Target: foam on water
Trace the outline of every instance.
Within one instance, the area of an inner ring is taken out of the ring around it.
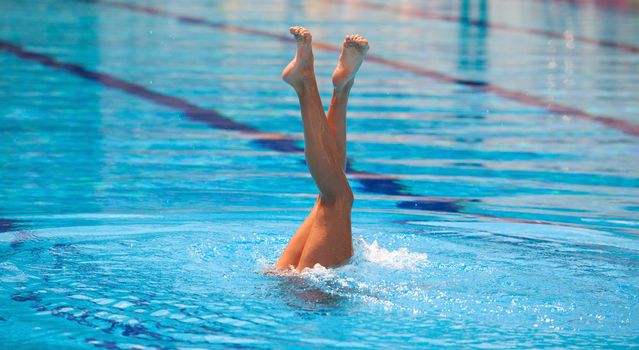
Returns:
[[[427,254],[423,253],[411,252],[407,248],[403,247],[396,250],[389,250],[379,246],[377,239],[371,243],[366,242],[361,236],[355,242],[355,255],[369,262],[385,267],[396,269],[416,270],[417,268],[425,265],[428,261]]]
[[[264,258],[258,260],[266,270],[268,275],[274,275],[286,281],[288,293],[302,296],[303,302],[323,303],[334,298],[347,300],[374,307],[380,307],[385,310],[408,311],[415,314],[415,309],[408,306],[407,300],[428,299],[427,292],[414,279],[414,274],[419,270],[429,265],[427,255],[423,253],[413,252],[404,247],[393,250],[381,247],[377,240],[367,241],[362,236],[354,238],[354,255],[346,264],[337,267],[328,268],[318,264],[310,268],[306,268],[299,273],[292,269],[288,270],[275,268],[272,263]],[[391,279],[397,280],[390,284]]]
[[[315,276],[336,277],[336,271],[349,270],[365,264],[372,265],[399,270],[406,270],[413,271],[428,264],[428,256],[424,253],[412,252],[404,247],[399,248],[395,250],[391,250],[380,247],[378,241],[374,239],[370,244],[362,236],[354,238],[353,243],[354,253],[352,258],[345,265],[330,269],[318,264],[311,268],[304,269],[301,273],[302,276]],[[258,260],[266,269],[273,269],[272,262],[268,262],[263,257]],[[202,249],[194,249],[196,250],[199,258],[202,254]],[[289,270],[282,270],[279,272],[288,275]]]

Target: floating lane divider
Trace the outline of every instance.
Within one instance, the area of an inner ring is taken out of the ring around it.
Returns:
[[[585,120],[599,123],[608,127],[622,132],[626,134],[639,137],[639,124],[611,117],[591,114],[584,110],[574,107],[549,101],[539,97],[495,85],[482,81],[462,79],[440,72],[415,65],[368,54],[366,61],[382,65],[397,70],[407,72],[441,82],[455,84],[496,95],[502,98],[539,108],[556,115],[566,115]],[[203,18],[179,14],[153,7],[108,0],[77,0],[77,1],[130,10],[144,14],[174,19],[183,23],[242,33],[275,39],[288,42],[292,40],[289,35],[279,34],[263,30],[227,24],[208,20]],[[321,50],[337,52],[342,51],[340,46],[314,41],[313,47]]]
[[[102,85],[181,112],[187,118],[207,125],[217,129],[238,132],[251,136],[256,144],[273,150],[285,153],[303,153],[303,148],[296,144],[293,138],[284,134],[263,132],[252,126],[241,123],[225,116],[215,110],[202,108],[186,100],[158,92],[136,83],[130,82],[110,74],[90,70],[78,64],[59,61],[53,57],[28,50],[15,44],[0,40],[0,50],[14,55],[24,60],[38,63],[46,67],[66,72],[71,74]],[[466,200],[421,196],[410,193],[396,178],[353,169],[353,160],[349,159],[347,165],[346,172],[358,181],[365,192],[398,196],[414,197],[416,200],[402,201],[396,204],[400,208],[449,212],[460,212],[461,206],[457,203],[479,200]],[[4,229],[11,230],[13,221],[0,221],[0,230]]]

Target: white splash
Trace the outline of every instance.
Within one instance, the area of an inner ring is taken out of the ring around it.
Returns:
[[[334,269],[327,268],[318,263],[311,268],[306,268],[301,271],[300,275],[309,279],[317,282],[324,281],[337,281],[341,283],[341,284],[345,284],[346,282],[341,280],[339,276]]]
[[[360,265],[364,262],[389,268],[400,270],[409,270],[414,271],[420,267],[425,266],[428,262],[428,257],[426,253],[410,252],[405,246],[396,250],[389,250],[379,246],[376,239],[370,244],[361,237],[354,238],[354,255],[347,264],[334,268],[327,268],[319,264],[317,264],[311,268],[306,268],[299,274],[293,269],[281,269],[274,266],[272,262],[262,256],[257,258],[258,265],[265,271],[270,274],[279,275],[301,275],[313,279],[328,280],[337,278],[337,271],[350,271],[357,270]]]
[[[425,265],[428,261],[427,254],[423,253],[411,252],[406,248],[400,248],[396,250],[388,250],[380,246],[376,240],[370,244],[361,238],[356,241],[356,254],[361,256],[362,259],[385,267],[396,269],[402,269],[415,270],[419,267]]]

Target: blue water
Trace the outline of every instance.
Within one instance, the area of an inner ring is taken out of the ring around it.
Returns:
[[[608,6],[602,1],[380,1],[376,0],[262,1],[35,1],[3,0],[0,9],[0,348],[47,348],[192,349],[226,347],[253,348],[403,348],[626,347],[639,345],[639,110],[637,74],[639,70],[639,8],[623,1]],[[298,275],[273,275],[270,270],[277,257],[314,202],[316,190],[303,161],[303,138],[296,97],[278,75],[293,54],[294,45],[281,37],[290,25],[305,25],[314,33],[317,74],[325,103],[330,99],[330,77],[337,55],[334,49],[347,33],[363,33],[371,42],[370,60],[363,64],[349,102],[348,133],[349,177],[356,199],[353,215],[355,255],[347,265],[334,269],[315,268]]]

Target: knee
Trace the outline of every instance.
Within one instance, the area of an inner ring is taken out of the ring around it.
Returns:
[[[352,191],[349,186],[345,188],[330,194],[320,194],[321,199],[324,204],[334,205],[338,205],[341,207],[345,207],[352,208],[354,200],[354,196]]]

